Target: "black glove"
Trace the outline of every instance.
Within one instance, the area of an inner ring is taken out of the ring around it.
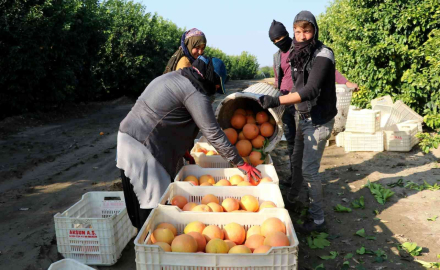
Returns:
[[[261,107],[262,105],[263,109],[274,108],[280,106],[280,104],[279,97],[273,97],[268,95],[264,95],[260,97],[258,101]]]

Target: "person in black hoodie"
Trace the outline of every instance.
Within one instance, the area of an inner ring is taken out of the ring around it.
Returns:
[[[291,208],[297,202],[302,184],[305,180],[308,187],[310,199],[310,205],[309,212],[312,219],[299,226],[298,231],[305,233],[309,233],[313,231],[326,231],[323,207],[322,185],[319,171],[320,163],[326,143],[331,134],[337,112],[336,103],[335,74],[335,61],[333,51],[318,40],[319,29],[313,14],[308,11],[302,11],[294,18],[294,37],[289,58],[294,86],[291,94],[275,97],[265,95],[260,97],[259,102],[264,109],[277,107],[283,105],[295,104],[296,111],[295,118],[297,127],[294,150],[292,158],[293,172],[292,185],[286,196],[286,207]]]

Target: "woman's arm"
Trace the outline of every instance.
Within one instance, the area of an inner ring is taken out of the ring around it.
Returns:
[[[209,142],[218,152],[224,158],[236,165],[245,163],[244,161],[238,153],[236,147],[231,144],[215,118],[215,116],[209,98],[199,92],[195,92],[185,100],[184,104],[195,122]]]

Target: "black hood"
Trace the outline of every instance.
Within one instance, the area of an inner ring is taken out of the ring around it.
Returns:
[[[301,11],[295,16],[294,20],[294,24],[298,21],[307,21],[311,23],[314,27],[315,32],[314,35],[314,40],[317,41],[318,39],[319,29],[314,15],[309,11]]]

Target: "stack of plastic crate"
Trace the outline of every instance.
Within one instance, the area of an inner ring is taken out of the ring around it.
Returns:
[[[343,145],[346,152],[357,151],[383,151],[384,149],[383,133],[380,127],[381,115],[380,111],[363,109],[350,109],[348,114],[345,132],[337,137],[343,137]]]

